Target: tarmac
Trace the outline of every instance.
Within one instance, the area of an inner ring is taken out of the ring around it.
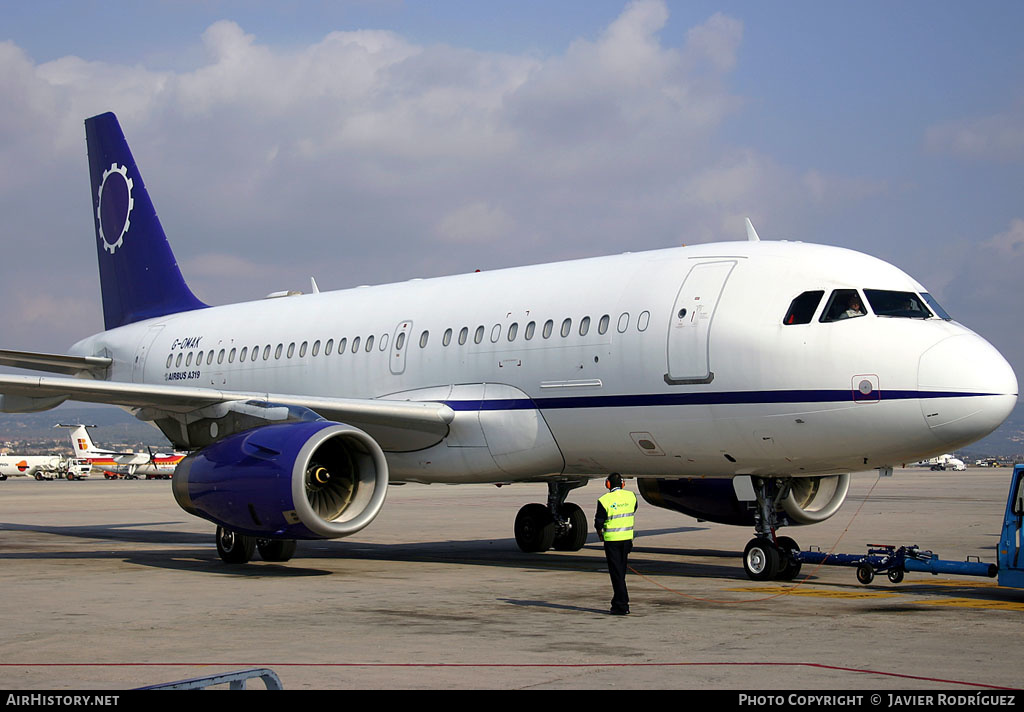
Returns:
[[[630,559],[631,616],[608,616],[611,588],[600,543],[592,531],[583,550],[529,555],[518,551],[512,533],[516,512],[524,503],[547,500],[543,484],[391,487],[382,514],[365,530],[343,541],[301,542],[291,562],[227,566],[214,549],[213,525],[178,510],[167,481],[108,481],[96,476],[80,482],[10,479],[0,484],[0,690],[121,690],[256,667],[273,669],[286,689],[438,690],[571,689],[790,690],[978,690],[1020,687],[1024,591],[998,587],[993,579],[911,573],[896,586],[883,575],[864,587],[850,567],[805,565],[795,582],[756,583],[745,576],[740,556],[752,530],[702,522],[640,502],[636,545]],[[841,553],[866,553],[867,544],[916,544],[946,559],[994,561],[1011,469],[972,468],[963,473],[904,469],[885,479],[873,471],[853,475],[849,496],[837,515],[823,524],[784,529],[803,546]],[[601,483],[596,481],[569,496],[592,516]]]

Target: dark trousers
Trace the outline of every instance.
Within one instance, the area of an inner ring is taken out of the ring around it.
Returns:
[[[604,541],[604,547],[608,569],[613,589],[613,597],[611,601],[611,608],[612,612],[624,613],[629,611],[629,599],[625,579],[627,568],[627,559],[633,545],[633,540],[624,540],[622,541]]]

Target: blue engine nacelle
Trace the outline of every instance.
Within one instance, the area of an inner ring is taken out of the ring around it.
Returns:
[[[181,460],[172,479],[172,488],[176,500],[183,510],[238,533],[265,538],[296,539],[332,539],[354,534],[371,522],[382,507],[388,484],[388,468],[382,449],[370,436],[357,428],[329,421],[274,423],[231,435]]]

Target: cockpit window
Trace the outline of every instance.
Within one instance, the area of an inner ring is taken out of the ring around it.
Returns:
[[[828,303],[820,319],[824,323],[837,321],[866,315],[867,313],[859,294],[856,289],[840,289],[833,291]]]
[[[940,306],[933,296],[928,293],[922,293],[921,296],[935,314],[937,316],[941,319],[949,321],[953,318]]]
[[[865,289],[865,294],[872,309],[878,316],[927,319],[933,315],[920,297],[912,292],[902,292],[883,290]]]
[[[807,324],[811,322],[814,314],[824,294],[823,290],[803,292],[793,300],[785,317],[783,323],[787,325]]]

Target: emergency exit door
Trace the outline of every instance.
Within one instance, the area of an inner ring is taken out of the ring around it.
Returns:
[[[710,345],[711,331],[716,310],[727,281],[736,264],[735,260],[700,263],[693,266],[684,281],[677,296],[670,320],[667,347],[668,370],[664,380],[672,385],[710,383],[714,377],[710,360]]]

